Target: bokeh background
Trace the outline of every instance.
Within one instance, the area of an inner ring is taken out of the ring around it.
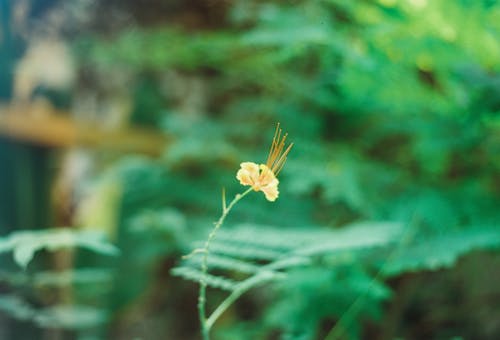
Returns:
[[[212,330],[213,339],[500,339],[500,171],[500,2],[493,0],[272,0],[119,0],[0,0],[0,339],[199,339],[196,283],[186,279],[186,266],[180,258],[205,238],[221,210],[221,188],[225,188],[228,198],[243,190],[234,177],[241,161],[264,162],[277,121],[295,144],[280,178],[280,198],[272,204],[259,193],[253,193],[240,202],[227,220],[216,252],[226,260],[214,265],[213,277],[237,281],[275,259],[300,254],[305,261],[282,269],[276,279],[248,291],[223,316]],[[216,307],[227,291],[209,289],[209,309]]]

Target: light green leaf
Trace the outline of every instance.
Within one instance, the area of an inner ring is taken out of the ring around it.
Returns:
[[[50,229],[52,230],[30,231],[21,231],[13,232],[8,236],[0,239],[0,253],[12,251],[14,259],[19,266],[25,268],[34,257],[35,252],[44,249],[52,251],[64,248],[82,247],[103,255],[115,256],[120,252],[117,248],[103,239],[102,235],[94,232],[76,231],[65,229]]]

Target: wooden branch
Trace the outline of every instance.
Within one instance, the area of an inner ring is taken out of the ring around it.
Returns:
[[[76,122],[72,119],[70,114],[46,108],[41,111],[38,107],[28,106],[15,106],[7,107],[0,107],[0,136],[2,136],[43,146],[63,148],[78,146],[84,146],[96,148],[109,149],[116,151],[144,153],[151,155],[160,155],[169,141],[168,137],[155,131],[135,128],[131,129],[109,130]]]

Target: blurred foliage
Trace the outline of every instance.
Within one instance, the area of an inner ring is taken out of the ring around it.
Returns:
[[[122,255],[114,269],[102,314],[115,316],[108,322],[108,333],[118,337],[143,336],[147,338],[198,338],[195,285],[166,276],[178,258],[205,237],[220,209],[220,187],[232,194],[242,191],[234,177],[240,161],[264,161],[276,121],[280,121],[295,144],[280,178],[280,198],[272,205],[259,195],[251,195],[238,205],[214,243],[210,279],[213,286],[233,291],[243,282],[265,272],[264,279],[252,281],[252,286],[266,282],[243,297],[213,331],[217,339],[322,339],[333,330],[348,338],[393,338],[404,335],[410,338],[492,338],[499,337],[498,312],[489,313],[481,322],[490,326],[472,327],[438,318],[439,306],[429,312],[433,317],[429,333],[407,333],[405,315],[396,303],[410,305],[411,284],[397,283],[415,272],[439,271],[444,278],[463,255],[475,250],[495,250],[500,246],[500,194],[500,138],[500,6],[497,1],[466,1],[386,0],[372,1],[303,0],[299,1],[240,1],[213,3],[222,20],[208,25],[179,20],[155,26],[135,26],[108,34],[81,35],[72,43],[81,69],[110,70],[135,74],[129,90],[135,102],[133,121],[158,127],[176,139],[159,160],[128,156],[113,164],[111,173],[105,173],[102,194],[118,186],[109,205],[104,194],[89,214],[89,221],[108,221],[118,210],[115,238]],[[196,258],[180,264],[172,273],[195,281],[200,278]],[[225,293],[215,288],[210,294],[209,308],[215,308]],[[137,314],[156,326],[146,330],[136,329]],[[297,257],[302,260],[268,271],[275,262]],[[193,18],[208,15],[202,8],[192,6]],[[494,301],[485,300],[482,308],[491,312]],[[382,226],[397,226],[398,233],[391,233]],[[365,220],[362,229],[350,224]],[[441,289],[428,293],[443,297]],[[8,299],[1,306],[18,303]]]
[[[5,238],[0,238],[0,253],[13,251],[14,261],[20,266],[25,268],[33,258],[35,252],[44,249],[53,251],[62,248],[70,248],[78,246],[87,248],[97,253],[101,253],[107,255],[118,255],[118,250],[113,246],[103,241],[99,235],[90,233],[84,233],[61,229],[62,230],[56,230],[30,231],[23,231],[15,232]]]

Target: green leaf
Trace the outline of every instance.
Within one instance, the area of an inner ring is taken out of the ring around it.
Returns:
[[[46,328],[79,329],[83,329],[95,327],[104,323],[107,319],[107,313],[103,310],[98,308],[81,305],[60,305],[37,309],[32,306],[20,297],[13,295],[0,295],[0,310],[19,320],[30,321],[36,324],[40,327]]]
[[[101,234],[93,232],[81,231],[75,231],[67,229],[51,229],[53,230],[31,231],[19,231],[11,233],[9,236],[0,238],[0,252],[13,252],[14,259],[19,266],[25,268],[34,257],[35,252],[44,249],[51,251],[66,248],[83,247],[97,253],[110,256],[116,256],[120,251],[113,245],[104,240]]]
[[[499,248],[500,246],[500,232],[498,228],[486,227],[478,227],[452,232],[442,236],[438,236],[428,239],[418,240],[408,245],[403,247],[392,256],[388,263],[383,266],[383,273],[387,276],[394,276],[408,271],[431,270],[436,270],[442,268],[450,267],[457,261],[459,257],[473,250]]]

